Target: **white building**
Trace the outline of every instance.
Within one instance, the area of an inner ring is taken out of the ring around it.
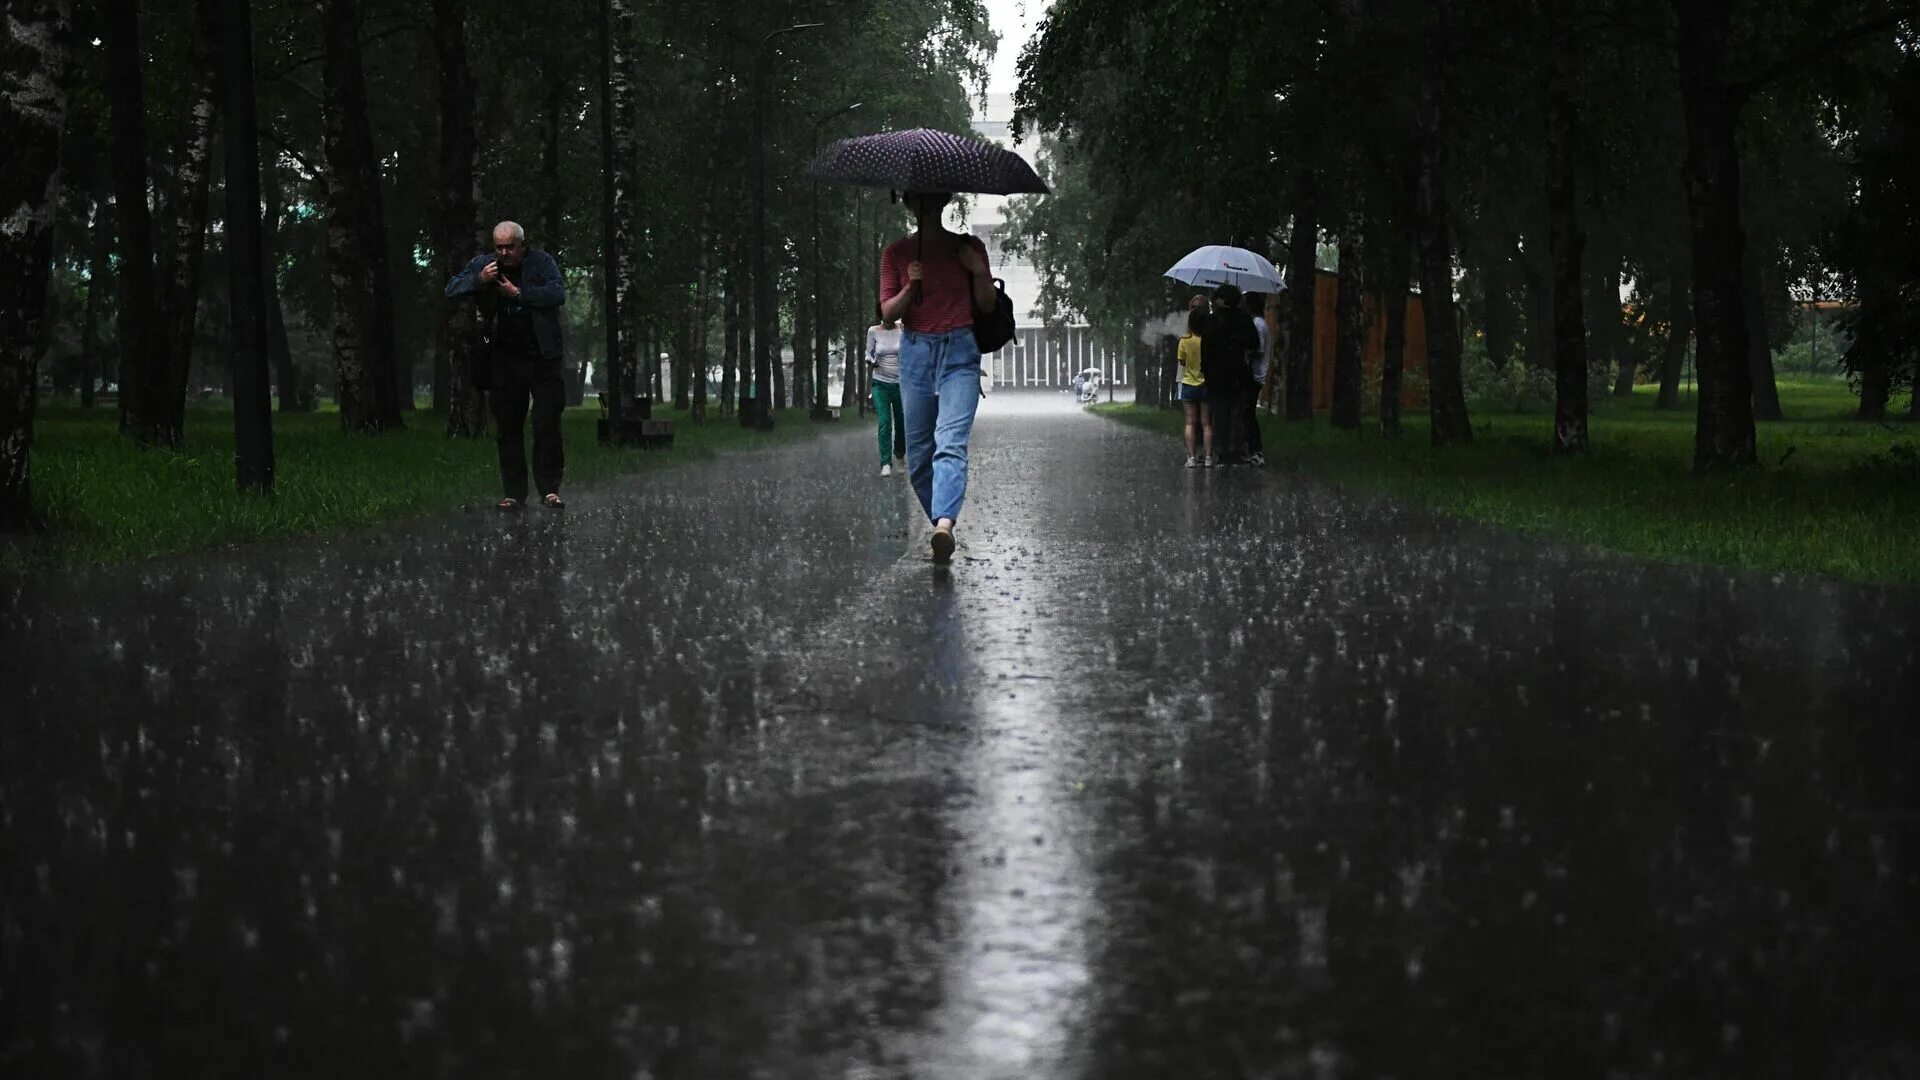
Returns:
[[[1017,338],[1001,351],[986,358],[986,369],[994,386],[1067,387],[1077,372],[1098,367],[1106,379],[1123,384],[1131,382],[1124,355],[1096,346],[1085,324],[1049,328],[1042,325],[1034,312],[1040,284],[1036,270],[1026,259],[1008,257],[1001,242],[1009,196],[972,195],[962,224],[986,244],[990,266],[1002,281],[1015,310]],[[973,123],[976,135],[1017,152],[1031,163],[1037,163],[1038,142],[1030,131],[1017,144],[1012,137],[1013,100],[1011,94],[990,94]]]

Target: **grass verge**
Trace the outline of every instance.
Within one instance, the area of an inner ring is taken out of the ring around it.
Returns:
[[[113,410],[43,409],[36,420],[31,483],[46,529],[41,535],[0,545],[0,570],[17,571],[39,566],[119,561],[187,551],[227,542],[271,540],[493,502],[499,497],[494,440],[445,438],[443,416],[425,411],[408,414],[407,429],[372,438],[341,432],[337,413],[275,414],[276,493],[268,499],[235,492],[231,411],[216,407],[189,411],[186,446],[177,452],[142,450],[117,434]],[[664,414],[675,422],[675,443],[669,450],[647,451],[602,446],[596,439],[597,407],[569,409],[563,417],[568,489],[612,477],[709,457],[722,450],[761,447],[805,439],[830,426],[810,423],[804,410],[781,411],[774,432],[761,435],[710,414],[705,424],[694,424],[683,411]]]
[[[1650,392],[1601,403],[1591,421],[1592,452],[1565,458],[1550,453],[1551,415],[1540,412],[1474,413],[1475,440],[1469,447],[1432,447],[1424,415],[1408,417],[1403,439],[1391,443],[1380,438],[1372,417],[1358,433],[1332,431],[1323,415],[1310,424],[1289,424],[1263,411],[1262,429],[1269,457],[1276,464],[1293,463],[1339,483],[1379,492],[1455,516],[1525,533],[1665,560],[1759,571],[1823,575],[1870,583],[1920,584],[1920,425],[1863,423],[1846,418],[1853,402],[1843,383],[1827,380],[1782,380],[1786,421],[1759,425],[1760,467],[1733,474],[1699,475],[1690,470],[1694,424],[1692,410],[1658,411]],[[1179,436],[1184,422],[1181,412],[1114,404],[1094,410],[1121,422]]]

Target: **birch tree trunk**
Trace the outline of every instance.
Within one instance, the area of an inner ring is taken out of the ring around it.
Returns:
[[[611,108],[612,237],[614,303],[608,314],[616,318],[615,353],[609,360],[609,388],[615,390],[616,411],[624,413],[628,401],[646,391],[642,379],[654,365],[639,366],[640,269],[639,264],[640,185],[637,134],[639,100],[636,73],[636,0],[608,0],[609,72],[608,98]]]
[[[7,148],[0,165],[0,260],[10,269],[0,290],[0,531],[20,531],[31,521],[30,463],[38,368],[47,340],[46,314],[57,198],[60,190],[60,152],[67,111],[66,86],[70,10],[65,0],[8,0],[4,39],[0,41],[0,146]]]
[[[278,170],[269,163],[262,171],[262,191],[264,206],[262,236],[262,280],[266,295],[267,344],[278,390],[280,412],[311,412],[315,406],[312,375],[294,362],[278,284],[280,260],[279,224],[284,205],[284,195]]]
[[[215,0],[196,0],[194,7],[196,23],[195,43],[188,75],[186,134],[178,149],[177,188],[164,254],[161,309],[169,364],[164,412],[160,418],[158,442],[178,446],[184,434],[184,414],[192,361],[205,242],[209,213],[212,141],[217,114],[218,58]]]
[[[87,300],[82,330],[82,379],[80,392],[82,409],[92,410],[96,403],[96,390],[105,369],[100,346],[101,310],[112,285],[113,209],[111,203],[111,180],[104,157],[97,152],[93,156],[94,177],[93,206]]]
[[[739,347],[741,319],[737,277],[730,266],[725,275],[723,307],[723,348],[719,414],[722,419],[731,419],[735,415],[736,373],[741,353]]]

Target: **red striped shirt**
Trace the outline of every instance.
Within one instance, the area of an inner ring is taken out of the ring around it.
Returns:
[[[883,302],[898,294],[908,284],[907,266],[918,258],[923,263],[922,298],[909,307],[902,320],[904,327],[917,333],[936,334],[971,325],[974,319],[969,275],[958,260],[958,242],[963,240],[973,246],[985,260],[986,251],[979,238],[947,235],[929,237],[923,252],[915,235],[910,235],[887,245],[881,260],[880,289]]]

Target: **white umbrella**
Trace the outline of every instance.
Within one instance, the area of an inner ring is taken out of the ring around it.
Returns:
[[[1271,262],[1254,252],[1241,248],[1222,245],[1209,245],[1195,249],[1165,272],[1164,276],[1189,285],[1210,287],[1231,284],[1245,292],[1269,293],[1281,291],[1285,288],[1280,274]]]

